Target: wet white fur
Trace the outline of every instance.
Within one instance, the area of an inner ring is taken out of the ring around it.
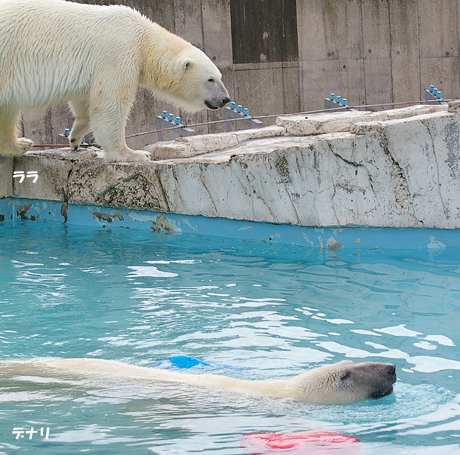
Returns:
[[[190,374],[169,370],[136,366],[108,360],[98,359],[76,358],[42,362],[9,362],[1,364],[12,372],[32,374],[48,374],[61,371],[66,377],[69,373],[112,378],[124,378],[147,381],[159,381],[180,383],[246,392],[280,398],[290,398],[310,403],[323,404],[345,404],[360,401],[366,399],[377,390],[384,392],[388,390],[396,379],[391,377],[385,370],[389,364],[366,362],[356,364],[350,361],[344,361],[314,369],[287,380],[246,380],[211,374]]]
[[[130,8],[118,5],[106,6],[78,4],[61,0],[0,0],[0,155],[15,155],[24,153],[32,144],[28,139],[17,139],[17,126],[21,110],[69,101],[76,119],[70,136],[76,148],[85,134],[93,130],[97,141],[105,151],[109,161],[144,160],[148,158],[148,152],[131,150],[126,146],[124,137],[125,123],[139,85],[149,88],[157,96],[191,112],[206,108],[205,100],[218,107],[228,95],[221,81],[221,73],[203,52]]]

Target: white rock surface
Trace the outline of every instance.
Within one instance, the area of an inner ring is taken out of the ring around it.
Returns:
[[[34,185],[30,179],[22,184],[13,183],[13,194],[18,197],[62,200],[68,203],[93,204],[167,212],[311,226],[335,226],[358,225],[370,226],[460,228],[460,130],[458,104],[454,103],[448,106],[419,106],[375,113],[347,112],[290,117],[284,116],[278,119],[277,126],[234,133],[190,137],[149,147],[157,160],[146,163],[107,164],[93,153],[81,158],[56,152],[30,153],[13,160],[4,159],[0,163],[1,181],[11,181],[11,170],[37,170],[41,178]],[[2,183],[2,197],[8,197],[8,183]]]

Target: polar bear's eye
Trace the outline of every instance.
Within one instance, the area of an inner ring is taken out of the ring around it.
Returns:
[[[350,377],[351,373],[351,371],[350,370],[346,370],[341,374],[340,379],[343,380],[344,380]]]
[[[208,82],[214,82],[214,78],[210,77],[209,79],[208,77]]]

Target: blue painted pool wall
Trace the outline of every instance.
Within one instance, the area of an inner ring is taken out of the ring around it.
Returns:
[[[343,227],[332,228],[310,227],[264,223],[172,214],[165,214],[147,211],[119,209],[94,206],[72,205],[63,211],[61,202],[13,198],[0,199],[0,213],[5,220],[11,219],[17,223],[35,223],[52,222],[114,230],[123,229],[135,229],[166,232],[172,235],[189,234],[243,239],[251,241],[293,244],[305,247],[323,248],[331,251],[345,249],[377,249],[381,248],[398,249],[428,249],[434,251],[449,247],[460,246],[460,230],[450,229],[400,228]],[[67,216],[66,222],[63,213]]]

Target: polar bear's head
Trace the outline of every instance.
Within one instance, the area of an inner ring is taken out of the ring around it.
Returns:
[[[393,385],[396,381],[396,369],[393,364],[372,362],[354,363],[350,361],[343,361],[335,364],[324,366],[297,376],[289,380],[289,388],[292,396],[297,399],[319,404],[347,404],[371,398],[376,399],[392,394]]]
[[[192,112],[201,110],[205,108],[214,109],[221,108],[230,101],[229,95],[227,90],[222,82],[222,76],[219,70],[203,52],[197,48],[190,46],[185,49],[178,57],[176,63],[176,76],[175,95],[181,97],[181,105],[188,111]]]
[[[162,27],[144,18],[145,33],[142,38],[140,53],[141,63],[139,82],[160,97],[189,112],[196,112],[207,108],[214,109],[225,106],[230,100],[228,92],[222,81],[222,75],[216,66],[207,56],[204,52],[178,36],[169,32]]]
[[[162,35],[169,38],[168,47],[158,52],[153,42],[147,48],[156,52],[148,52],[145,65],[141,75],[141,84],[149,88],[161,98],[189,112],[195,112],[205,109],[215,109],[225,106],[230,100],[228,92],[223,83],[221,73],[211,60],[199,49],[178,37],[169,33],[162,29]]]

